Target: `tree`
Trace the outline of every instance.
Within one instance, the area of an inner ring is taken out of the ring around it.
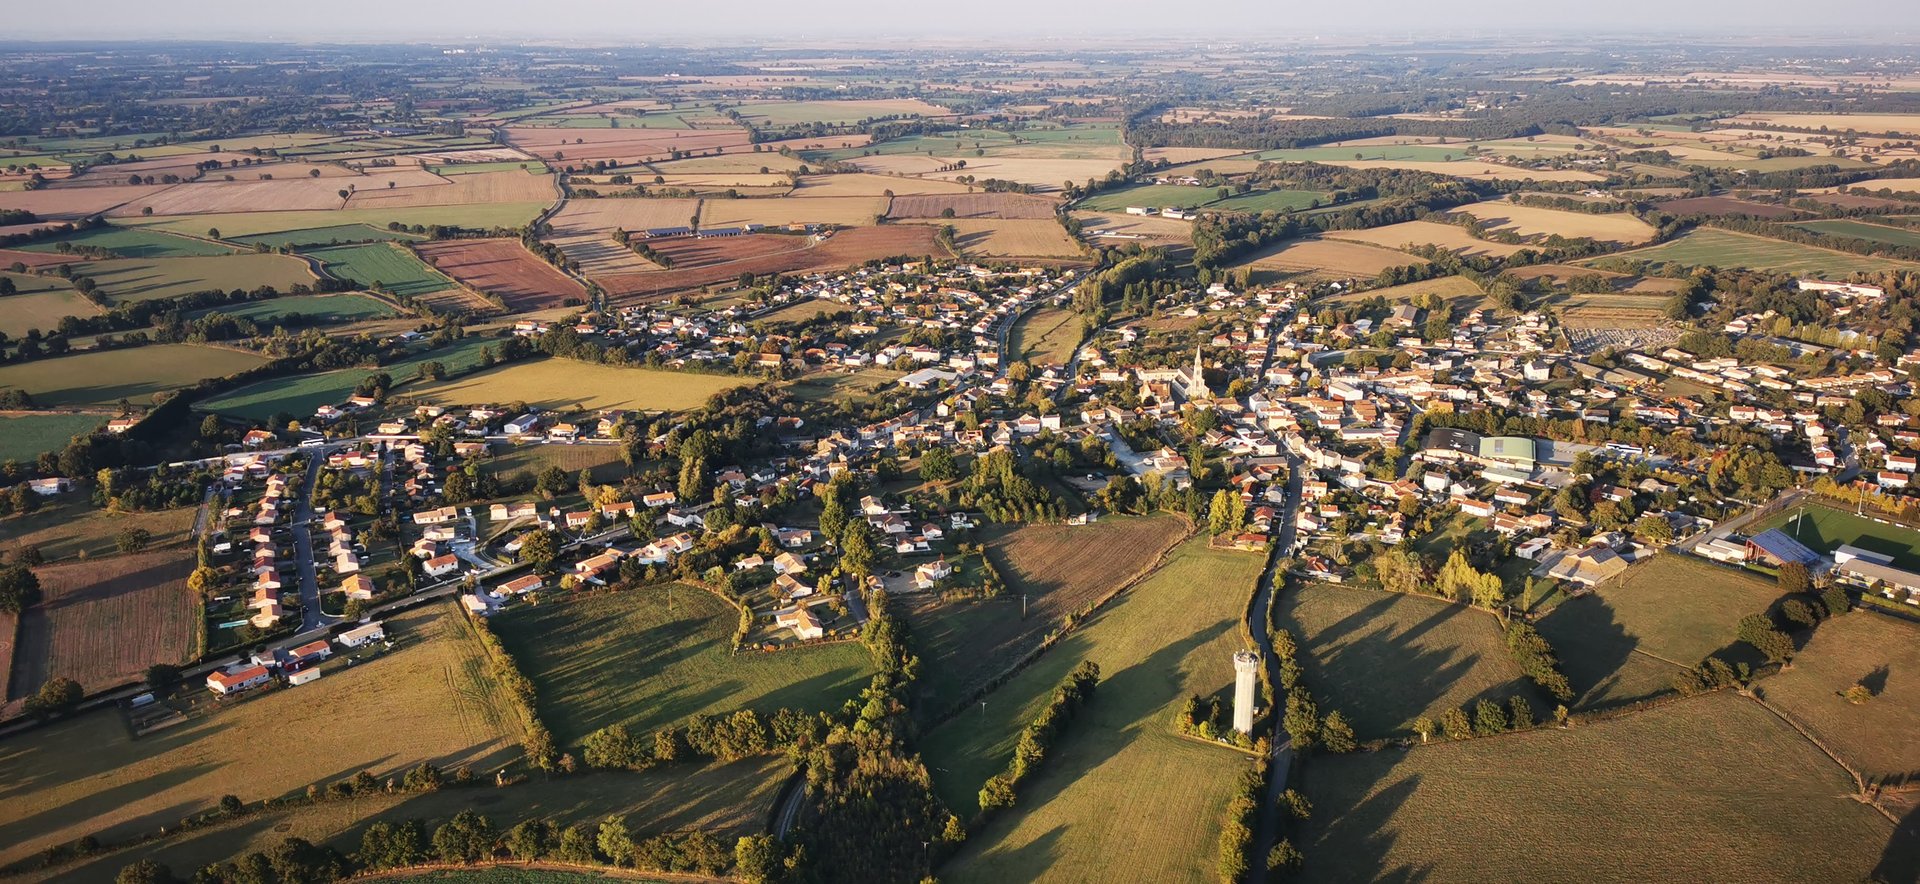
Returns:
[[[1269,880],[1280,880],[1286,875],[1297,871],[1304,862],[1304,855],[1292,843],[1290,839],[1284,838],[1269,852],[1266,862]]]
[[[470,810],[463,810],[433,832],[432,843],[437,856],[445,862],[472,863],[492,856],[497,835],[489,819]]]
[[[1847,613],[1850,603],[1845,590],[1836,585],[1830,585],[1820,593],[1820,600],[1830,616],[1837,616]]]
[[[1664,545],[1673,541],[1673,534],[1672,525],[1664,515],[1649,513],[1641,517],[1634,525],[1634,531],[1638,536],[1651,543]]]
[[[224,424],[217,415],[210,414],[203,420],[200,430],[200,435],[207,439],[216,439],[221,437],[225,431]]]
[[[1790,598],[1781,604],[1781,614],[1790,622],[1802,628],[1811,628],[1818,624],[1818,620],[1813,611],[1804,601],[1796,598]]]
[[[1794,652],[1794,646],[1791,638],[1777,628],[1766,614],[1751,614],[1739,621],[1738,638],[1761,652],[1769,662],[1784,664],[1790,660]]]
[[[1415,719],[1412,726],[1414,731],[1419,734],[1423,743],[1428,742],[1433,735],[1438,731],[1438,727],[1432,719],[1423,715]]]
[[[1499,704],[1489,699],[1482,698],[1476,705],[1474,720],[1472,730],[1477,735],[1490,735],[1507,730],[1508,720],[1505,709]]]
[[[635,845],[629,828],[623,816],[615,816],[605,819],[597,830],[595,842],[599,852],[612,864],[618,866],[632,866],[635,853]]]
[[[1449,739],[1457,740],[1466,738],[1472,735],[1472,727],[1465,712],[1458,708],[1451,708],[1441,716],[1441,727]]]
[[[1210,533],[1216,536],[1228,533],[1238,527],[1231,522],[1231,501],[1233,497],[1228,490],[1223,488],[1217,491],[1212,499],[1209,512]]]
[[[122,868],[115,878],[115,884],[173,884],[176,880],[169,867],[152,859],[141,859]]]
[[[870,533],[871,528],[864,518],[849,520],[841,540],[842,557],[840,564],[843,571],[862,580],[871,573],[875,555]]]
[[[164,663],[157,663],[148,667],[145,674],[145,681],[150,691],[158,695],[166,695],[179,685],[181,676],[179,667]]]
[[[16,614],[37,603],[40,598],[40,582],[29,566],[17,562],[0,569],[0,612]]]
[[[1320,732],[1320,724],[1317,706],[1313,700],[1305,695],[1305,691],[1293,691],[1288,694],[1283,722],[1283,726],[1295,746],[1302,751],[1312,748]]]
[[[509,830],[505,839],[506,848],[514,858],[524,861],[539,859],[549,851],[552,845],[552,828],[544,819],[532,818],[522,821]]]
[[[518,554],[521,561],[529,563],[537,570],[546,570],[558,556],[558,545],[551,532],[536,530],[527,535],[523,542]]]
[[[783,868],[781,845],[770,835],[763,833],[740,837],[736,843],[734,853],[737,876],[747,884],[770,884],[778,878]]]
[[[1529,702],[1523,697],[1519,695],[1512,695],[1509,700],[1509,706],[1512,716],[1511,726],[1516,729],[1531,728],[1535,723],[1534,715]]]
[[[574,824],[563,831],[552,853],[553,859],[574,863],[592,863],[598,860],[595,851],[593,833],[583,824]]]
[[[1852,705],[1862,705],[1873,697],[1872,691],[1863,684],[1855,684],[1847,689],[1843,694],[1844,699]]]
[[[1809,572],[1805,565],[1799,562],[1787,562],[1781,566],[1778,572],[1777,581],[1780,590],[1786,594],[1798,594],[1808,592],[1811,586]]]
[[[141,551],[147,546],[151,539],[151,534],[146,528],[130,528],[116,534],[115,539],[116,548],[123,553],[132,553]]]
[[[950,451],[943,447],[935,447],[928,450],[922,455],[919,466],[919,472],[923,480],[932,481],[944,481],[959,478],[958,464]]]
[[[1352,728],[1344,713],[1336,710],[1327,715],[1321,729],[1321,742],[1327,751],[1338,754],[1354,751],[1357,746]]]
[[[82,687],[74,680],[64,677],[54,677],[45,682],[37,692],[26,700],[25,710],[28,714],[45,717],[65,712],[80,702],[84,695]]]

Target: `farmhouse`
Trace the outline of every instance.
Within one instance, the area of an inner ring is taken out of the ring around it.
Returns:
[[[272,676],[266,667],[258,664],[252,664],[229,672],[217,670],[208,675],[206,681],[208,688],[217,694],[228,695],[247,690],[267,683]]]

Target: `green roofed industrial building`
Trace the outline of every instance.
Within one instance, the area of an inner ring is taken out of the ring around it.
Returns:
[[[1533,439],[1524,437],[1485,437],[1480,440],[1477,456],[1484,462],[1493,462],[1502,463],[1530,471],[1535,468],[1535,443]]]

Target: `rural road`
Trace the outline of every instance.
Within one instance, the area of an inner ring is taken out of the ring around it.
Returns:
[[[312,499],[320,468],[326,459],[328,448],[313,449],[291,524],[291,531],[295,545],[302,607],[302,623],[300,632],[304,634],[339,622],[337,618],[326,617],[322,609],[309,522],[313,520]]]
[[[1295,520],[1303,489],[1303,464],[1297,457],[1288,454],[1288,480],[1278,518],[1279,527],[1275,537],[1267,571],[1263,576],[1252,607],[1253,618],[1249,626],[1269,673],[1276,667],[1271,636],[1267,628],[1272,606],[1278,603],[1277,592],[1285,577],[1279,573],[1279,564],[1290,555],[1295,541]],[[1272,723],[1270,773],[1264,812],[1260,816],[1255,838],[1255,862],[1262,862],[1277,841],[1281,818],[1280,797],[1286,788],[1292,757],[1292,749],[1281,725],[1285,698],[1275,683],[1274,709],[1268,714]]]

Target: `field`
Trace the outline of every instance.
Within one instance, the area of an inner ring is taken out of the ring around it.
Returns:
[[[1420,220],[1399,223],[1371,229],[1330,231],[1325,236],[1330,239],[1371,244],[1391,248],[1399,248],[1411,245],[1433,244],[1463,255],[1504,257],[1519,251],[1525,247],[1477,239],[1458,225]]]
[[[1336,277],[1369,277],[1391,268],[1418,264],[1422,261],[1409,254],[1359,243],[1310,238],[1290,241],[1259,251],[1235,265],[1287,272],[1313,272]]]
[[[1032,310],[1011,331],[1009,350],[1017,359],[1042,364],[1066,364],[1085,333],[1085,322],[1079,314],[1067,309],[1049,307]]]
[[[1076,208],[1119,213],[1128,207],[1181,208],[1197,208],[1218,198],[1218,189],[1194,186],[1149,184],[1100,192],[1078,202]]]
[[[815,269],[841,269],[871,260],[904,257],[908,259],[945,254],[935,239],[935,229],[925,225],[890,225],[879,227],[861,227],[837,232],[819,244],[696,267],[679,266],[672,270],[611,275],[598,280],[615,299],[638,299],[723,282],[731,283],[743,274],[791,273]],[[694,242],[700,250],[762,250],[756,243],[791,239],[772,235],[753,235],[726,239]],[[805,240],[792,239],[796,247]]]
[[[559,166],[604,160],[622,165],[671,158],[674,151],[695,154],[707,154],[719,150],[750,152],[748,132],[737,127],[715,130],[619,129],[570,129],[511,126],[500,129],[512,146]]]
[[[234,250],[224,245],[167,233],[133,228],[103,226],[87,229],[68,236],[18,246],[22,251],[57,252],[62,243],[110,250],[118,258],[148,258],[210,256],[233,254]]]
[[[888,200],[885,196],[751,199],[707,199],[702,202],[700,212],[700,228],[709,228],[733,226],[755,223],[771,226],[801,223],[857,226],[870,224],[887,214]]]
[[[454,240],[417,246],[418,253],[435,269],[478,291],[501,297],[512,312],[560,306],[568,298],[585,300],[586,292],[580,284],[526,250],[517,240]]]
[[[1747,269],[1774,272],[1843,276],[1851,273],[1914,269],[1916,265],[1895,260],[1855,255],[1756,236],[1708,228],[1699,228],[1674,240],[1648,248],[1616,254],[1611,258]]]
[[[377,368],[356,368],[268,379],[195,403],[195,410],[219,413],[251,420],[264,420],[278,413],[285,412],[300,418],[309,416],[321,405],[343,403],[362,379],[377,373],[386,373],[397,383],[417,377],[421,363],[440,361],[452,372],[457,373],[480,365],[480,352],[494,342],[482,337],[469,337],[447,347],[416,354],[404,360]]]
[[[1665,553],[1631,567],[1627,572],[1601,585],[1597,591],[1562,603],[1537,624],[1542,635],[1554,646],[1577,697],[1576,707],[1591,707],[1630,702],[1669,690],[1676,666],[1692,667],[1705,657],[1734,645],[1739,618],[1766,610],[1780,593],[1771,581],[1683,554]],[[1749,660],[1744,645],[1723,655],[1733,660]]]
[[[954,241],[964,254],[972,256],[1080,257],[1083,253],[1081,244],[1054,220],[944,219],[929,223],[955,227]]]
[[[1920,749],[1910,737],[1920,726],[1920,627],[1900,619],[1867,612],[1858,612],[1822,623],[1796,658],[1792,668],[1762,682],[1761,695],[1768,703],[1786,712],[1868,777],[1909,777],[1920,772]],[[1856,684],[1865,684],[1873,697],[1856,706],[1841,695]]]
[[[346,777],[363,769],[384,777],[428,760],[444,766],[471,765],[484,774],[518,757],[519,722],[509,707],[495,696],[480,643],[451,605],[436,605],[387,621],[387,631],[399,646],[383,658],[357,666],[332,668],[319,682],[227,704],[223,710],[132,741],[117,711],[90,713],[0,742],[0,786],[10,799],[0,804],[0,863],[18,862],[49,845],[93,834],[110,841],[173,825],[184,815],[210,809],[223,794],[251,801],[302,791],[308,784]],[[263,751],[262,735],[271,735],[272,751]]]
[[[608,366],[565,359],[549,359],[512,363],[444,381],[408,388],[408,397],[445,405],[471,405],[522,402],[541,409],[584,411],[612,409],[656,411],[679,411],[703,405],[713,394],[752,382],[738,377]]]
[[[1206,208],[1247,212],[1286,212],[1320,207],[1328,196],[1321,192],[1290,190],[1266,190],[1239,194],[1207,204]]]
[[[353,193],[346,205],[347,210],[360,211],[431,207],[445,207],[542,202],[550,204],[560,197],[553,175],[516,171],[501,171],[459,175],[445,180],[424,172],[418,174],[434,179],[434,183],[423,186],[382,187],[377,184]]]
[[[55,277],[42,277],[20,274],[0,273],[0,278],[13,279],[17,294],[0,296],[0,331],[15,339],[35,328],[49,333],[59,327],[61,319],[67,316],[89,317],[102,314],[101,308],[86,299],[64,282]]]
[[[1506,651],[1500,626],[1492,616],[1434,599],[1332,585],[1312,584],[1281,594],[1283,622],[1299,643],[1308,683],[1321,701],[1323,715],[1337,708],[1348,716],[1359,739],[1411,736],[1413,720],[1423,715],[1437,721],[1446,710],[1457,708],[1470,712],[1478,700],[1487,699],[1504,704],[1512,695],[1524,696],[1542,719],[1551,711],[1551,699],[1528,682]]]
[[[116,303],[177,297],[209,290],[253,289],[262,286],[271,286],[284,292],[299,284],[311,285],[316,279],[305,262],[293,257],[269,254],[239,254],[235,255],[94,261],[75,265],[74,273],[92,278],[105,296]]]
[[[1239,620],[1264,562],[1260,556],[1207,550],[1199,538],[1182,547],[1163,569],[1134,588],[988,697],[984,714],[968,711],[931,733],[921,746],[940,795],[963,819],[972,813],[980,783],[1006,765],[1020,729],[1032,718],[1064,675],[1082,660],[1096,661],[1103,675],[1098,694],[1058,740],[1041,769],[1022,786],[1019,804],[971,835],[961,852],[941,870],[943,881],[1111,880],[1111,869],[1128,869],[1127,877],[1141,881],[1213,880],[1220,817],[1247,759],[1230,750],[1189,741],[1174,733],[1171,714],[1188,695],[1214,695],[1232,682],[1231,654],[1245,642]]]
[[[941,195],[952,197],[973,194],[973,189],[968,184],[932,179],[906,178],[859,173],[844,173],[804,177],[790,193],[793,198],[842,197],[878,197],[892,195],[922,196]],[[785,184],[785,176],[776,175],[770,184]],[[1020,198],[1018,194],[976,194],[982,196],[999,196]],[[1028,200],[1045,198],[1024,197]]]
[[[732,606],[703,590],[685,585],[552,599],[496,617],[493,628],[536,684],[541,717],[562,744],[571,745],[598,728],[620,722],[639,734],[682,722],[693,715],[750,708],[766,713],[785,707],[816,711],[834,708],[858,693],[871,669],[866,649],[856,641],[770,653],[730,654],[730,640],[738,615]]]
[[[1870,134],[1889,133],[1905,136],[1920,134],[1920,114],[1835,114],[1772,112],[1748,112],[1729,119],[1734,123],[1762,123],[1789,128],[1814,130],[1828,129],[1837,133],[1854,132]]]
[[[391,306],[375,298],[361,294],[285,296],[198,311],[197,316],[217,312],[227,316],[250,319],[263,325],[270,325],[287,317],[301,317],[310,322],[330,324],[391,317],[399,315]]]
[[[122,185],[79,188],[47,188],[29,191],[0,192],[0,209],[21,209],[32,212],[43,220],[77,220],[88,216],[101,214],[126,202],[141,199],[166,189],[164,185]]]
[[[581,266],[581,271],[590,277],[657,269],[652,264],[610,239],[613,230],[641,231],[649,228],[691,226],[700,210],[700,201],[696,199],[613,199],[583,200],[575,199],[567,202],[551,220],[551,234],[546,238]]]
[[[983,158],[967,157],[967,166],[963,169],[923,173],[923,177],[941,178],[950,180],[963,176],[984,179],[992,178],[1029,184],[1041,191],[1056,191],[1065,181],[1082,182],[1090,178],[1100,178],[1122,165],[1122,159],[1088,158],[1050,155],[1034,156],[991,155]]]
[[[333,210],[341,208],[346,201],[338,194],[348,186],[338,178],[313,177],[298,172],[298,177],[278,177],[266,180],[198,181],[182,183],[126,203],[108,214],[114,217],[132,217],[236,213],[263,210]]]
[[[743,104],[736,109],[757,127],[781,127],[812,123],[855,123],[863,120],[892,117],[943,116],[952,113],[948,109],[917,99],[878,99],[874,100],[832,100],[756,103]]]
[[[829,399],[859,400],[902,377],[904,373],[887,369],[868,368],[856,371],[824,371],[812,373],[790,382],[787,388],[797,398],[804,401],[819,401]]]
[[[1425,172],[1474,180],[1558,182],[1596,182],[1604,180],[1601,176],[1586,171],[1550,169],[1532,169],[1481,160],[1460,159],[1450,162],[1436,161],[1358,160],[1330,160],[1327,164],[1359,169],[1378,169],[1383,168]]]
[[[536,444],[516,447],[492,457],[487,463],[488,471],[504,482],[532,482],[539,472],[551,466],[558,466],[571,476],[584,470],[590,471],[596,482],[607,484],[616,483],[628,473],[619,447],[614,445]]]
[[[400,247],[383,242],[316,249],[305,254],[322,263],[327,273],[365,287],[381,286],[385,291],[404,297],[418,297],[452,287],[452,282]]]
[[[1345,293],[1326,300],[1335,303],[1357,303],[1378,298],[1383,299],[1391,306],[1409,303],[1417,296],[1433,294],[1440,296],[1447,301],[1450,307],[1464,306],[1470,309],[1484,302],[1484,294],[1478,285],[1466,277],[1448,276],[1392,287]]]
[[[1751,202],[1728,197],[1693,197],[1665,201],[1658,204],[1661,210],[1677,215],[1699,214],[1704,215],[1747,215],[1767,219],[1791,218],[1800,215],[1800,211],[1783,206]]]
[[[252,353],[217,347],[186,344],[157,344],[133,348],[86,353],[0,366],[0,388],[19,388],[28,392],[39,407],[110,406],[124,399],[137,406],[148,404],[154,394],[179,389],[204,379],[224,377],[261,364],[266,360]]]
[[[79,556],[95,559],[115,554],[114,538],[119,532],[136,528],[146,529],[152,536],[151,545],[158,546],[187,539],[195,517],[193,507],[142,513],[114,513],[91,507],[80,494],[69,494],[46,503],[35,513],[10,517],[0,521],[0,548],[10,552],[22,546],[36,546],[49,563]]]
[[[988,545],[997,569],[1009,581],[1010,593],[1001,599],[949,605],[916,598],[915,631],[929,664],[923,674],[924,698],[918,705],[928,714],[940,714],[1038,645],[1045,632],[1055,627],[1062,616],[1084,608],[1154,565],[1157,557],[1184,536],[1185,526],[1175,518],[1160,516],[1148,518],[1106,518],[1090,526],[1034,525],[1013,530],[993,539]],[[1028,615],[1023,619],[1014,592],[1028,596]]]
[[[581,823],[593,828],[609,816],[623,816],[640,835],[700,830],[715,834],[729,845],[738,836],[764,830],[767,812],[790,769],[783,759],[763,756],[726,764],[678,764],[644,772],[606,771],[560,778],[530,780],[506,788],[448,789],[432,793],[383,795],[259,814],[228,825],[195,830],[165,841],[65,867],[58,880],[109,880],[117,869],[139,858],[153,858],[173,868],[196,868],[256,851],[267,851],[290,835],[348,852],[358,848],[365,828],[374,822],[424,818],[428,832],[460,810],[475,809],[503,832],[523,819],[539,817],[566,826]],[[560,872],[505,865],[485,870],[427,872],[395,879],[411,881],[460,881],[475,884],[549,884],[619,880],[663,880],[580,872]]]
[[[1920,247],[1920,230],[1915,230],[1843,219],[1799,223],[1794,226],[1815,232],[1840,237],[1849,237],[1911,248]]]
[[[204,235],[211,228],[220,230],[223,237],[246,237],[350,225],[365,225],[381,229],[394,222],[409,225],[446,225],[482,229],[521,226],[549,208],[551,201],[523,201],[488,204],[407,208],[351,208],[332,210],[261,211],[204,215],[118,219],[116,223],[134,227],[168,230],[195,235]]]
[[[1053,200],[1017,194],[999,193],[970,193],[896,196],[891,203],[888,216],[895,218],[939,218],[950,208],[955,218],[986,218],[1043,220],[1053,218],[1059,203]]]
[[[1150,216],[1139,216],[1114,213],[1099,213],[1075,211],[1072,216],[1083,225],[1083,235],[1088,237],[1097,245],[1107,242],[1109,238],[1092,236],[1097,232],[1108,232],[1127,237],[1136,237],[1151,244],[1191,245],[1192,227],[1191,222]]]
[[[1847,513],[1840,509],[1814,504],[1783,512],[1750,526],[1748,533],[1757,533],[1773,528],[1779,528],[1815,551],[1827,553],[1844,544],[1891,556],[1897,568],[1920,569],[1920,532]]]
[[[1510,231],[1524,237],[1546,238],[1555,235],[1570,238],[1583,238],[1632,244],[1646,242],[1652,238],[1655,230],[1628,212],[1595,214],[1539,208],[1500,201],[1476,203],[1454,210],[1474,217],[1492,229]]]
[[[177,548],[43,567],[37,570],[44,599],[21,617],[8,695],[10,700],[30,696],[51,676],[71,677],[91,692],[141,680],[147,667],[155,663],[185,664],[195,655],[198,608],[185,580],[196,564],[191,548]]]
[[[1830,881],[1867,879],[1894,832],[1892,824],[1849,796],[1853,785],[1839,767],[1758,704],[1730,693],[1718,693],[1587,726],[1393,751],[1318,757],[1305,770],[1304,791],[1316,810],[1303,838],[1294,839],[1307,858],[1299,879],[1312,882],[1384,880],[1468,881],[1509,880],[1594,880],[1653,880]],[[1885,877],[1878,880],[1911,880],[1911,870]]]
[[[61,450],[75,436],[89,433],[103,425],[108,417],[99,414],[16,413],[0,415],[0,464],[11,460],[30,464],[41,452]]]
[[[416,235],[359,223],[345,224],[247,236],[230,236],[228,240],[245,245],[265,244],[271,248],[286,246],[300,248],[360,242],[387,241],[414,241],[423,238]]]

